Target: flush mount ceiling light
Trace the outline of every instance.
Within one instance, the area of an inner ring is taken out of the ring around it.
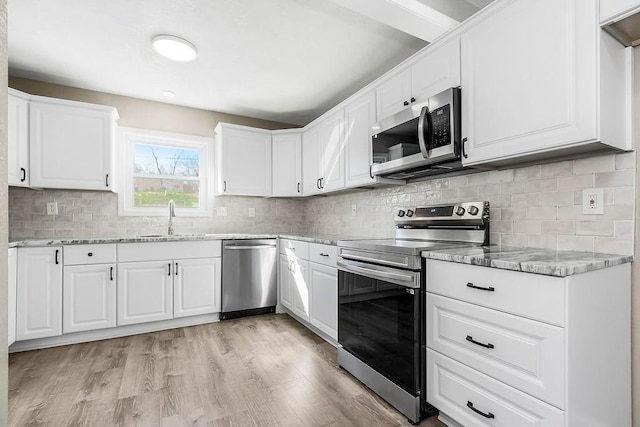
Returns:
[[[186,62],[194,60],[197,55],[196,47],[188,41],[178,37],[170,35],[157,35],[152,39],[152,44],[157,53],[167,58],[175,61]]]
[[[175,92],[169,90],[165,90],[161,92],[162,95],[166,97],[172,98],[176,96]]]

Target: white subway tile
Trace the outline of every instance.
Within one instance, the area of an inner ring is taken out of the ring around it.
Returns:
[[[513,233],[524,234],[541,234],[541,226],[542,222],[539,220],[517,220],[513,222]]]
[[[575,233],[576,235],[595,236],[614,236],[614,225],[613,221],[576,221],[575,228],[576,232]]]
[[[502,208],[501,211],[502,220],[515,220],[526,219],[526,208]]]
[[[558,246],[558,250],[566,250],[581,251],[594,252],[594,237],[588,236],[559,235],[557,236]]]
[[[526,192],[527,184],[526,182],[515,182],[511,183],[505,183],[501,184],[501,193],[504,194],[515,194],[524,193]]]
[[[490,229],[492,232],[505,233],[512,233],[513,231],[513,221],[491,220],[490,225]]]
[[[635,178],[635,172],[632,170],[619,170],[621,171],[610,172],[596,173],[595,178],[595,188],[604,187],[614,187],[633,186]]]
[[[487,185],[482,185],[478,187],[478,194],[479,196],[488,195],[494,195],[501,194],[501,184],[485,184]]]
[[[541,194],[541,206],[569,206],[574,204],[574,192],[570,191],[561,191],[559,192],[547,192]]]
[[[594,173],[615,171],[615,155],[610,154],[608,155],[578,159],[574,160],[574,168],[573,173],[576,175],[580,175]]]
[[[556,177],[560,176],[573,175],[573,161],[563,161],[561,162],[557,162],[545,164],[541,164],[541,170],[542,178]]]
[[[550,220],[557,219],[557,209],[559,208],[554,207],[550,207],[544,206],[546,207],[530,207],[526,208],[526,218],[531,219]]]
[[[530,247],[548,249],[553,250],[557,249],[557,235],[528,235],[528,246]]]
[[[514,170],[514,181],[527,181],[532,180],[541,179],[542,176],[541,171],[541,167],[542,166],[538,165],[531,166],[522,168],[518,168]]]
[[[634,216],[634,204],[628,204],[612,205],[610,206],[605,204],[604,209],[604,214],[600,215],[600,219],[607,220],[632,220]]]
[[[529,207],[540,206],[541,202],[541,197],[540,193],[529,193],[525,194],[515,194],[511,196],[511,207]]]
[[[596,252],[603,253],[607,253],[629,255],[633,255],[633,239],[625,239],[610,237],[595,237],[595,244]]]
[[[527,234],[500,234],[500,244],[504,246],[526,247],[528,243]]]
[[[634,225],[633,221],[614,221],[614,236],[620,238],[624,238],[633,239],[634,235]]]
[[[542,222],[542,229],[541,227],[542,234],[563,234],[568,235],[575,234],[575,221],[563,220],[546,220]]]
[[[507,169],[505,170],[493,171],[489,172],[487,180],[488,183],[498,183],[513,182],[514,178],[514,169]]]
[[[558,218],[556,219],[563,220],[580,220],[585,217],[582,212],[582,205],[564,206],[559,206],[557,209]]]
[[[594,176],[591,174],[587,175],[580,175],[566,176],[558,177],[558,190],[561,191],[591,188],[594,186]]]
[[[631,152],[619,153],[615,155],[615,169],[619,170],[630,169],[635,169],[636,165],[636,152]]]
[[[546,179],[527,181],[526,184],[526,192],[550,192],[558,190],[558,178],[548,178]]]
[[[613,204],[627,204],[634,203],[635,197],[635,187],[617,187],[613,189]]]

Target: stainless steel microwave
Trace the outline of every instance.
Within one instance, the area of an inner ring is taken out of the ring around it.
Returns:
[[[463,169],[461,161],[460,88],[451,88],[442,92],[378,122],[372,128],[373,164],[371,170],[371,175],[399,179],[410,179]]]

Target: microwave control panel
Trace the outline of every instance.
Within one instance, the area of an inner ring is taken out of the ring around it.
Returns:
[[[448,104],[431,111],[432,124],[433,128],[433,148],[445,146],[452,143],[450,105]]]

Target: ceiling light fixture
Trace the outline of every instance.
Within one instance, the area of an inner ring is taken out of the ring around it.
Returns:
[[[197,56],[197,52],[195,46],[187,40],[171,35],[157,35],[152,39],[152,44],[157,53],[167,58],[175,61],[186,62],[194,60]]]
[[[176,96],[175,92],[169,90],[165,90],[161,92],[162,95],[166,97],[172,98]]]

